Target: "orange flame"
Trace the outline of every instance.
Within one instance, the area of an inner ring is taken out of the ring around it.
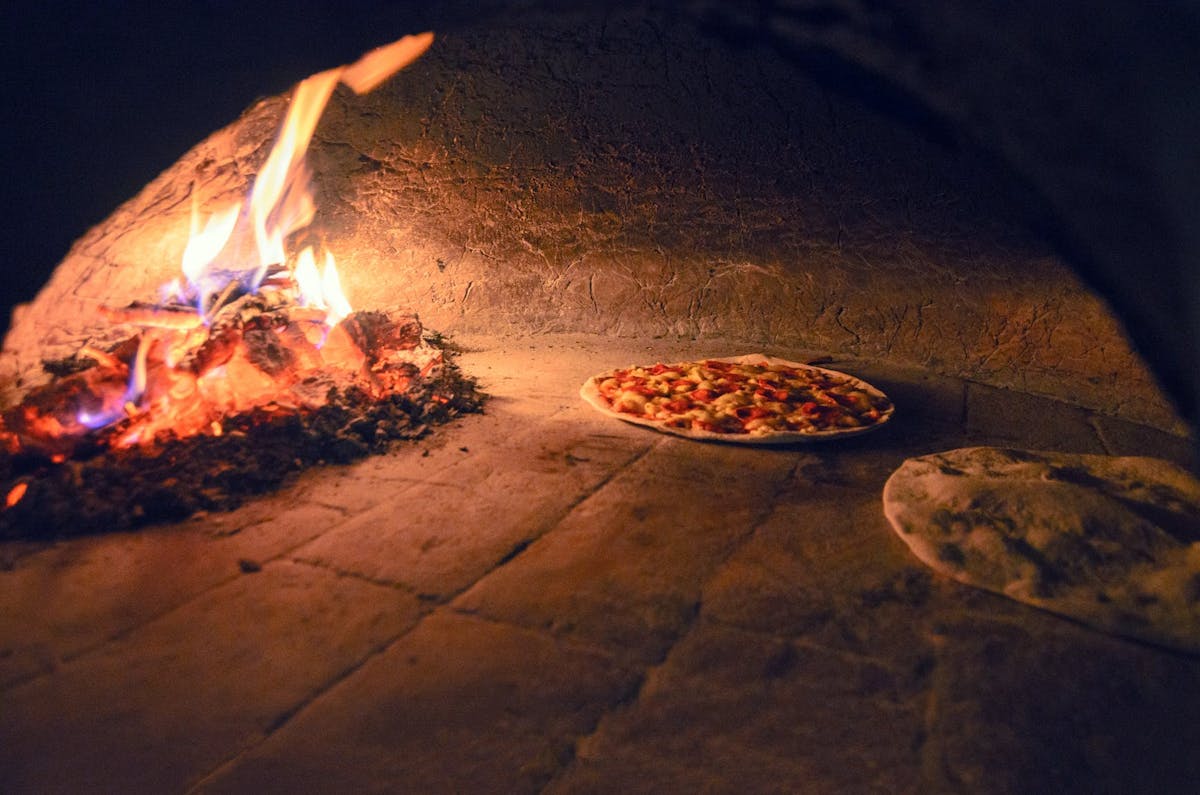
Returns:
[[[280,386],[240,352],[226,353],[225,363],[199,371],[180,365],[209,338],[205,327],[217,322],[221,308],[246,292],[257,292],[272,266],[284,266],[285,278],[273,269],[269,288],[295,289],[303,305],[314,309],[314,322],[323,311],[324,334],[300,332],[313,349],[321,350],[333,327],[353,311],[341,286],[332,253],[325,252],[323,268],[318,268],[313,248],[307,247],[289,263],[286,252],[287,238],[311,224],[317,210],[311,186],[312,173],[304,158],[324,109],[340,81],[357,93],[366,93],[421,55],[432,44],[433,32],[409,36],[369,52],[354,63],[318,73],[297,84],[275,143],[254,182],[246,202],[236,202],[202,218],[195,195],[190,216],[190,234],[180,260],[185,284],[178,278],[164,288],[165,299],[193,303],[199,316],[186,314],[195,324],[147,322],[129,369],[124,395],[106,394],[100,406],[77,411],[76,422],[91,429],[107,427],[126,417],[132,422],[117,442],[120,447],[151,441],[160,430],[195,431],[208,427],[217,436],[223,428],[211,419],[208,409],[219,405],[236,412],[274,400]],[[252,235],[255,248],[249,262],[228,262],[232,251]],[[118,364],[110,355],[106,364],[115,369]],[[313,350],[311,356],[318,362],[322,357]],[[300,312],[292,320],[306,320]]]
[[[332,253],[327,251],[325,266],[322,278],[322,296],[329,310],[326,320],[326,324],[333,325],[352,313],[352,308],[342,289]]]
[[[249,210],[259,256],[257,283],[270,265],[285,262],[284,241],[287,236],[309,224],[316,212],[309,185],[310,172],[304,161],[304,156],[319,118],[339,78],[340,68],[311,76],[297,85],[277,142],[257,178],[250,197]]]
[[[353,311],[342,289],[332,252],[325,251],[325,261],[323,270],[318,271],[312,247],[305,247],[297,257],[293,275],[298,287],[302,304],[309,307],[326,310],[325,325],[334,326]]]
[[[249,201],[249,211],[257,246],[259,262],[254,283],[260,282],[268,267],[285,261],[284,241],[291,234],[307,226],[315,216],[315,204],[310,187],[311,173],[304,158],[318,121],[337,83],[342,80],[357,93],[369,91],[422,54],[433,42],[433,32],[407,37],[369,52],[353,64],[319,73],[300,82],[295,89],[278,140],[257,178]]]
[[[191,217],[191,233],[182,257],[182,269],[189,282],[195,284],[201,281],[208,267],[217,257],[233,233],[241,207],[240,202],[230,207],[210,215],[201,230],[199,209],[194,194]]]
[[[341,80],[357,94],[368,93],[393,74],[412,63],[430,47],[434,39],[433,31],[419,34],[406,36],[397,41],[370,51],[353,64],[343,68]]]
[[[152,342],[150,334],[145,334],[139,342],[139,346],[132,364],[129,383],[127,390],[127,400],[135,404],[146,390],[147,380],[147,355]]]
[[[341,81],[359,94],[368,92],[421,55],[433,43],[433,32],[411,35],[367,53],[354,63],[322,72],[303,80],[296,86],[276,142],[256,178],[245,209],[254,240],[257,262],[228,269],[221,279],[245,279],[246,288],[256,290],[271,266],[287,262],[285,243],[289,236],[311,224],[317,210],[311,187],[312,172],[304,159],[316,126],[335,87]],[[236,229],[244,206],[239,202],[212,214],[202,223],[198,207],[193,203],[190,235],[182,257],[182,269],[189,285],[199,294],[198,311],[205,315],[206,294],[219,292],[225,285],[210,278],[220,255]],[[186,290],[176,281],[163,290],[169,298],[182,298]]]

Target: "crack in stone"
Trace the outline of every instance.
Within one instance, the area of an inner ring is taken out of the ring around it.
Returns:
[[[851,345],[856,348],[861,346],[861,335],[848,326],[842,319],[843,315],[846,313],[847,307],[842,306],[838,308],[834,318],[836,325],[848,334],[852,335],[853,339]]]
[[[922,735],[916,751],[919,760],[922,791],[931,792],[941,792],[956,791],[951,785],[951,776],[947,767],[938,732],[938,727],[940,716],[940,694],[943,688],[944,670],[940,657],[945,641],[944,637],[932,631],[927,634],[929,642],[933,650],[932,659],[932,667],[928,675],[928,690],[923,714]]]
[[[496,626],[527,632],[548,640],[566,649],[593,655],[610,661],[617,666],[627,665],[609,649],[599,645],[568,636],[558,635],[542,627],[528,625],[485,614],[473,609],[446,603],[439,606],[430,611],[429,616],[440,610],[448,611],[456,615]]]
[[[588,295],[593,311],[597,315],[602,315],[601,310],[597,301],[594,287],[595,277],[595,273],[589,274],[587,282],[587,289]]]
[[[570,773],[578,759],[579,748],[597,735],[605,718],[622,710],[636,708],[646,685],[655,672],[662,669],[668,662],[672,654],[702,621],[703,615],[703,594],[708,585],[721,573],[731,557],[750,540],[768,520],[774,512],[774,507],[784,490],[794,477],[800,463],[798,459],[779,479],[769,498],[763,501],[765,507],[751,523],[750,527],[714,567],[699,589],[699,596],[693,603],[686,623],[657,660],[651,661],[633,683],[626,694],[598,716],[590,730],[576,737],[569,754],[558,771],[540,791],[544,793]]]
[[[424,601],[428,596],[421,593],[414,587],[404,582],[382,579],[335,566],[322,560],[300,556],[290,558],[292,563],[331,573],[337,576],[389,589],[411,594]]]
[[[863,664],[879,664],[885,661],[883,658],[857,653],[851,650],[817,642],[801,636],[768,630],[706,615],[703,619],[710,625],[764,638],[789,643],[802,649],[830,654],[848,662]]]
[[[1087,423],[1100,443],[1106,454],[1111,455],[1118,455],[1116,448],[1108,437],[1103,428],[1102,424],[1094,414],[1089,414],[1086,419]]]
[[[662,444],[664,440],[659,440],[639,450],[624,462],[607,473],[591,487],[583,491],[556,516],[544,523],[540,532],[535,531],[517,542],[512,549],[494,565],[472,582],[447,597],[446,602],[451,601],[472,588],[494,572],[518,558],[532,545],[558,528],[562,523],[577,507],[600,491],[610,483],[612,479],[644,457],[655,448]]]
[[[234,569],[234,573],[192,594],[183,600],[161,612],[148,616],[134,624],[123,628],[93,643],[61,656],[58,661],[59,665],[72,663],[85,657],[112,643],[118,642],[138,631],[188,606],[211,593],[246,575]],[[318,535],[297,540],[294,544],[274,555],[257,562],[262,566],[287,559],[293,551],[334,529],[337,524]],[[37,671],[0,685],[0,693],[55,673],[56,668]],[[291,562],[304,563],[308,562],[292,558]]]
[[[188,794],[201,791],[206,785],[215,781],[249,752],[263,744],[275,733],[343,682],[350,678],[374,659],[386,653],[395,645],[410,635],[441,610],[491,624],[533,633],[546,638],[557,645],[610,660],[619,665],[619,661],[606,649],[559,637],[540,629],[526,626],[479,614],[448,604],[455,597],[448,597],[429,610],[421,613],[413,624],[398,634],[376,645],[357,661],[346,667],[308,697],[279,713],[263,730],[263,734],[212,769],[187,790]],[[349,573],[344,574],[329,567],[306,564],[378,585],[389,585]],[[575,757],[573,744],[564,764],[569,764]],[[403,589],[398,583],[387,587]],[[602,713],[595,722],[598,724],[606,713]]]
[[[323,686],[319,686],[305,698],[282,711],[264,727],[260,736],[246,743],[243,747],[216,766],[190,786],[186,791],[189,795],[200,791],[207,785],[215,781],[249,752],[263,744],[276,732],[319,700],[326,694],[351,677],[371,661],[387,651],[395,644],[413,632],[433,611],[422,615],[409,627],[393,637],[382,641],[360,658],[332,676]]]

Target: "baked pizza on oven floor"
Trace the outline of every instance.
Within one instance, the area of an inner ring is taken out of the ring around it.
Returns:
[[[715,358],[617,369],[588,378],[581,389],[581,396],[597,410],[623,420],[689,438],[751,444],[781,444],[854,435],[876,429],[888,421],[895,409],[884,393],[864,381],[836,371],[757,354],[731,358]]]

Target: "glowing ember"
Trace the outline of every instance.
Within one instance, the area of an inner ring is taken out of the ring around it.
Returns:
[[[9,509],[16,505],[24,497],[28,487],[28,483],[24,482],[19,482],[8,491],[5,501],[5,508]]]

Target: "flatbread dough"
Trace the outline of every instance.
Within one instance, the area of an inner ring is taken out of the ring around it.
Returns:
[[[895,409],[882,391],[862,380],[841,372],[761,354],[747,354],[734,357],[703,357],[691,360],[697,362],[709,360],[737,364],[774,365],[825,374],[851,385],[888,404],[879,419],[872,424],[860,427],[840,428],[808,432],[775,431],[759,434],[718,432],[669,426],[660,421],[616,411],[600,393],[599,385],[612,371],[594,376],[585,381],[580,390],[580,396],[592,407],[608,416],[665,433],[697,440],[749,445],[780,445],[811,442],[858,435],[876,430],[885,425],[894,415]]]
[[[883,491],[884,512],[899,536],[924,563],[950,577],[1077,620],[1106,631],[1200,654],[1200,481],[1169,462],[1151,458],[1048,453],[984,447],[966,448],[907,460],[888,480]]]

